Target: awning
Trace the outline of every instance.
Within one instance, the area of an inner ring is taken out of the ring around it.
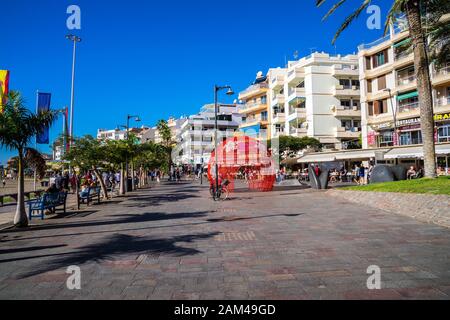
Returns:
[[[418,145],[420,146],[402,147],[394,148],[385,154],[384,158],[387,159],[422,159],[424,155],[423,154],[423,145]],[[450,155],[450,144],[436,144],[435,149],[436,155]]]
[[[298,163],[309,163],[328,162],[332,162],[336,161],[335,154],[312,153],[313,154],[309,154],[305,155],[298,160]]]
[[[439,145],[436,145],[436,154],[439,155],[450,155],[450,144],[443,144]]]
[[[337,153],[336,156],[336,160],[362,160],[374,158],[376,157],[375,152],[374,150],[354,150],[356,151]]]
[[[411,42],[411,38],[407,38],[393,45],[394,49],[395,48],[402,46],[403,46],[410,43]]]
[[[397,100],[400,101],[410,98],[416,97],[418,96],[418,92],[416,91],[408,93],[405,94],[399,95],[398,94]]]

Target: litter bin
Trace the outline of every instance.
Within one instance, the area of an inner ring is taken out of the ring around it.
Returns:
[[[127,192],[131,192],[132,190],[132,185],[133,183],[132,178],[128,178],[127,181]]]

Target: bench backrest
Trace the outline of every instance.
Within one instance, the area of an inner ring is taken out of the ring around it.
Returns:
[[[88,193],[91,197],[91,195],[96,195],[100,193],[100,189],[102,188],[98,187],[89,187],[88,189]]]

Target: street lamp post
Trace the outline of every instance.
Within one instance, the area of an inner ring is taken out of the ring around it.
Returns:
[[[129,115],[128,113],[127,117],[126,128],[126,139],[128,143],[129,141],[129,127],[130,119],[135,118],[133,119],[137,122],[140,122],[141,120],[139,116],[135,115]],[[127,155],[126,162],[126,190],[128,190],[128,182],[129,174],[128,176],[129,166],[129,160]],[[132,181],[132,188],[133,190],[134,182],[134,181]]]
[[[73,136],[73,125],[74,105],[74,91],[75,73],[76,53],[76,46],[77,42],[81,42],[81,38],[71,34],[66,36],[67,39],[73,42],[73,51],[72,72],[71,93],[70,118],[70,130],[69,128],[70,134],[70,145],[72,144]]]
[[[227,93],[225,94],[229,95],[233,95],[234,93],[231,87],[232,86],[219,86],[215,85],[214,88],[214,95],[215,117],[215,150],[215,187],[214,198],[217,199],[219,198],[219,183],[218,162],[218,154],[217,150],[218,144],[217,137],[218,139],[218,118],[217,120],[218,114],[218,93],[219,91],[224,89],[228,89]]]

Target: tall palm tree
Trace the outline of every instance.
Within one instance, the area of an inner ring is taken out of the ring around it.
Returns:
[[[405,13],[407,18],[409,31],[414,55],[414,63],[418,89],[422,135],[423,141],[425,177],[436,178],[436,166],[435,153],[432,91],[429,68],[430,63],[428,53],[432,51],[436,61],[442,61],[448,58],[448,23],[442,23],[442,17],[449,12],[449,0],[394,0],[385,23],[385,34],[389,25],[395,21],[396,17],[399,13]],[[371,0],[360,0],[363,2],[344,21],[336,33],[332,41],[333,45],[339,36],[372,2]],[[347,1],[345,0],[340,0],[335,3],[324,17],[323,21],[331,15],[341,6]],[[320,6],[327,0],[316,0],[316,7]],[[429,17],[434,17],[434,23],[429,23]],[[431,41],[427,42],[427,38],[431,38]]]
[[[25,106],[24,100],[19,92],[11,91],[8,96],[2,113],[0,113],[0,145],[10,150],[16,150],[18,153],[18,193],[16,213],[14,219],[14,225],[18,227],[24,227],[28,226],[28,220],[25,209],[24,192],[24,165],[27,160],[38,158],[38,152],[31,148],[27,147],[33,137],[40,134],[56,120],[57,112],[53,111],[42,112],[37,114],[31,113]]]

